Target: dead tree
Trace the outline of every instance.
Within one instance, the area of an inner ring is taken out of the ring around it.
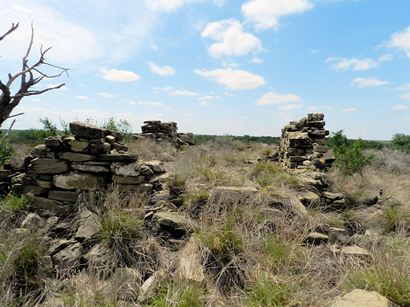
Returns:
[[[39,95],[52,90],[58,89],[64,86],[65,83],[42,89],[32,89],[35,85],[39,84],[42,80],[47,79],[57,78],[64,74],[68,74],[68,69],[51,64],[45,61],[45,56],[51,47],[44,50],[41,45],[39,59],[33,64],[29,64],[29,57],[32,49],[34,37],[34,28],[31,24],[31,38],[26,52],[22,60],[22,70],[14,74],[9,73],[7,82],[3,83],[0,79],[0,128],[6,120],[23,114],[24,113],[12,114],[13,110],[17,107],[23,98],[27,96]],[[19,25],[13,23],[10,29],[4,34],[0,36],[0,42],[17,29]],[[51,68],[57,71],[55,74],[49,74],[43,71],[45,67]],[[16,90],[12,91],[14,87]]]

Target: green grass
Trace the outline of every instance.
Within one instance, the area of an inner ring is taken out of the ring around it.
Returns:
[[[222,258],[228,257],[232,254],[238,254],[243,251],[244,245],[241,235],[234,229],[232,223],[226,222],[221,228],[213,231],[207,232],[202,231],[198,233],[198,237],[203,245],[208,248],[211,253],[216,256]]]
[[[204,290],[201,286],[181,281],[176,281],[172,283],[168,283],[164,286],[160,287],[156,294],[149,303],[149,306],[162,307],[174,306],[183,307],[199,307],[204,306],[205,301],[204,298]]]
[[[27,200],[24,196],[19,197],[17,196],[8,196],[0,200],[0,218],[2,226],[2,227],[6,227],[8,225],[13,224],[15,223],[15,219],[19,217],[22,212],[27,208],[28,201]]]
[[[246,306],[252,307],[256,307],[265,306],[274,307],[287,306],[289,302],[290,298],[292,294],[290,287],[284,284],[276,283],[265,278],[264,278],[252,284],[249,286],[245,300]]]
[[[404,212],[397,207],[398,206],[390,206],[383,209],[383,222],[384,230],[387,232],[395,231],[398,227],[403,226],[409,227],[410,225],[410,217],[408,213]]]
[[[410,306],[410,276],[405,272],[393,269],[386,263],[381,267],[375,267],[364,270],[351,272],[347,277],[345,284],[345,288],[352,289],[357,288],[371,291],[375,291],[386,297],[390,300],[402,306]]]
[[[266,162],[260,162],[256,164],[255,169],[253,173],[253,177],[258,184],[263,187],[275,186],[279,184],[284,184],[292,188],[296,188],[302,186],[297,176],[287,173],[278,163]]]
[[[107,213],[103,218],[101,223],[100,234],[101,240],[108,243],[121,242],[127,242],[139,237],[141,233],[143,226],[143,222],[140,218],[135,216],[135,213],[118,209],[114,209],[114,210]]]
[[[266,257],[268,262],[273,270],[277,272],[280,271],[281,267],[288,265],[292,267],[296,267],[302,260],[303,255],[300,249],[294,247],[277,236],[275,235],[271,235],[264,241],[264,253]]]

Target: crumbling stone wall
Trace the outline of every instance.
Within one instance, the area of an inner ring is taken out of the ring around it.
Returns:
[[[292,121],[282,129],[281,141],[280,143],[279,158],[282,165],[290,169],[307,168],[327,169],[331,167],[335,159],[331,151],[325,145],[325,137],[330,134],[325,128],[324,114],[320,113],[310,113],[305,117],[298,121]]]
[[[148,138],[152,139],[156,141],[167,141],[177,146],[186,145],[194,145],[193,137],[193,133],[177,133],[178,128],[176,122],[162,122],[158,120],[148,120],[150,121],[145,121],[143,126],[141,127],[142,133],[135,135],[135,139],[144,138]]]
[[[36,146],[32,151],[32,155],[24,160],[24,171],[11,174],[11,171],[3,171],[0,175],[0,181],[5,182],[12,193],[18,195],[27,195],[31,207],[63,213],[72,205],[76,203],[81,193],[103,190],[113,184],[117,186],[120,191],[150,193],[161,188],[161,184],[157,177],[165,172],[163,165],[158,161],[144,162],[139,162],[136,154],[127,153],[128,147],[120,143],[123,136],[91,125],[75,122],[70,124],[70,129],[72,136],[62,137],[52,137],[46,138],[44,144]]]

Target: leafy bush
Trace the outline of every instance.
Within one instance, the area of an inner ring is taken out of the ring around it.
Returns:
[[[362,140],[356,140],[351,143],[343,133],[343,131],[338,131],[328,138],[328,145],[333,149],[336,159],[336,163],[338,167],[344,175],[351,175],[355,173],[361,173],[362,169],[372,161],[373,156],[368,156],[364,154],[364,144]]]
[[[120,119],[118,120],[113,117],[110,117],[109,119],[102,124],[102,128],[108,129],[109,130],[113,132],[121,133],[124,137],[124,141],[127,142],[131,141],[132,137],[132,127],[130,123],[126,120],[124,119]]]
[[[400,134],[396,134],[393,136],[392,143],[394,148],[397,149],[410,153],[410,135]]]

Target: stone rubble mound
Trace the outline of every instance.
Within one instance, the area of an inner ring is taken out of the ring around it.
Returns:
[[[23,171],[12,174],[12,171],[1,171],[0,176],[0,189],[5,195],[8,190],[15,195],[27,195],[31,206],[40,209],[55,211],[65,211],[69,208],[69,204],[75,204],[82,192],[92,192],[106,189],[111,185],[117,186],[120,192],[138,192],[151,194],[152,192],[161,188],[161,184],[157,177],[165,172],[163,165],[159,161],[139,162],[136,154],[127,153],[128,147],[121,143],[122,135],[91,125],[73,121],[70,125],[71,136],[61,137],[49,137],[44,140],[44,143],[33,148],[31,156],[27,157],[24,162]]]
[[[148,138],[157,141],[167,141],[173,144],[178,147],[184,145],[194,145],[193,137],[193,133],[178,133],[177,122],[162,122],[158,120],[148,120],[150,121],[145,121],[143,126],[141,127],[142,133],[135,135],[135,139]]]
[[[330,134],[325,128],[324,114],[320,113],[312,113],[298,121],[292,121],[282,129],[281,139],[279,153],[279,160],[284,167],[292,169],[298,169],[309,168],[325,170],[331,167],[335,160],[335,157],[325,144],[325,137]]]

